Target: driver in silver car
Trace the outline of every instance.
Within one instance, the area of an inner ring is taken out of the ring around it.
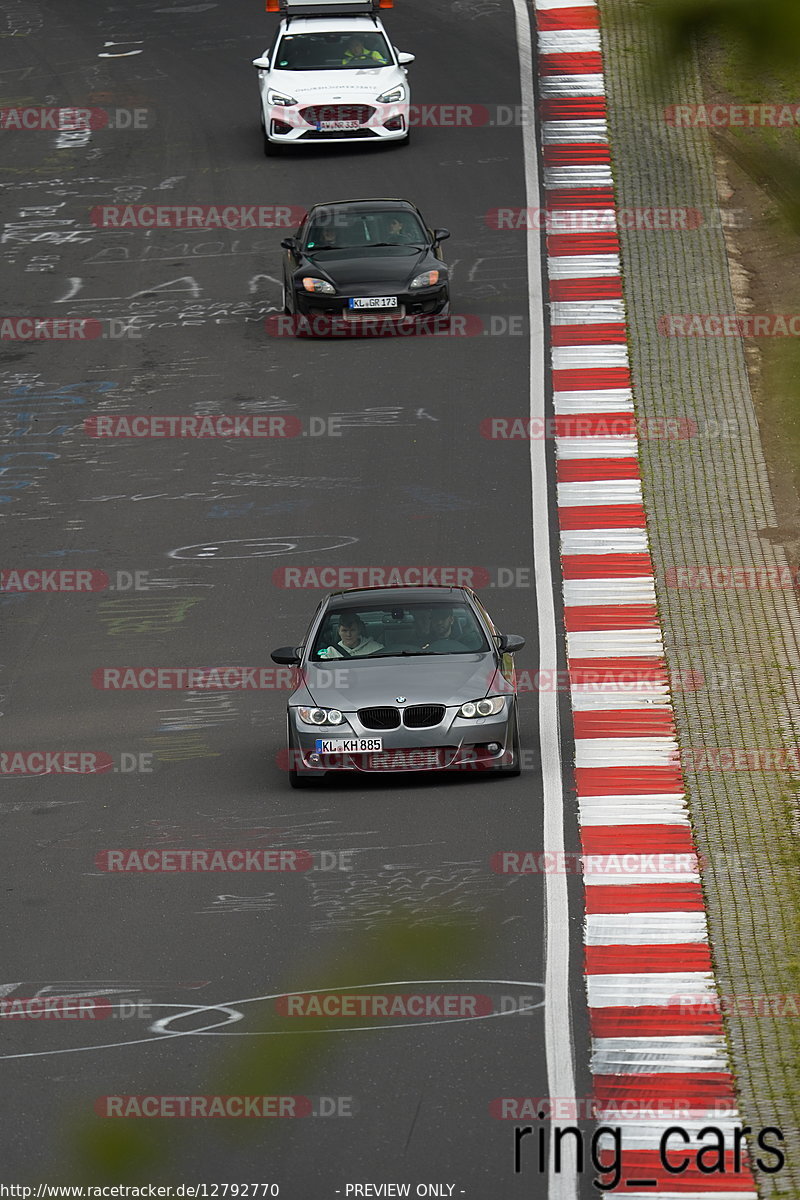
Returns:
[[[366,628],[361,618],[356,614],[345,613],[341,616],[338,626],[339,641],[336,645],[320,650],[318,654],[318,658],[331,659],[368,655],[385,648],[382,644],[366,636]]]

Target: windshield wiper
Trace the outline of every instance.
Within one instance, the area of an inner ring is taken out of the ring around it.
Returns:
[[[368,244],[373,247],[389,247],[402,246],[408,249],[412,249],[420,251],[426,248],[403,242],[376,242]]]

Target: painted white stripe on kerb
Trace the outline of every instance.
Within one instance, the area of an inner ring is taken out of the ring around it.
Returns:
[[[599,30],[580,29],[545,31],[538,34],[539,54],[570,53],[583,53],[600,52],[601,46]]]
[[[605,82],[603,74],[586,74],[547,76],[541,76],[539,87],[541,97],[545,99],[563,97],[586,96],[599,97],[605,95]]]
[[[585,142],[594,143],[608,143],[608,128],[606,120],[602,118],[591,118],[582,120],[566,119],[555,119],[542,122],[542,140],[544,144],[573,143]]]
[[[557,458],[565,460],[607,458],[637,457],[637,443],[629,437],[586,437],[556,438],[556,446]]]
[[[593,1040],[594,1049],[590,1061],[590,1070],[595,1074],[617,1074],[671,1072],[691,1073],[702,1072],[729,1072],[729,1066],[724,1038],[710,1036],[676,1036],[663,1038],[649,1037],[600,1038]]]
[[[604,630],[584,632],[580,634],[566,634],[567,652],[571,659],[640,659],[663,658],[664,649],[660,629],[630,629]]]
[[[624,767],[643,766],[661,767],[676,764],[679,760],[678,747],[674,737],[651,737],[646,736],[630,738],[576,738],[576,767],[581,768]]]
[[[717,995],[713,975],[709,972],[670,972],[666,973],[644,973],[632,975],[587,975],[586,980],[590,1007],[629,1007],[679,1005],[681,997],[691,997],[693,1005],[717,1004]]]
[[[576,684],[571,689],[573,711],[599,711],[631,709],[650,709],[659,708],[671,710],[670,692],[667,686],[642,682],[629,686],[612,683],[594,683]]]
[[[601,368],[625,366],[629,366],[629,358],[627,346],[624,342],[598,345],[553,346],[551,352],[553,370]]]
[[[548,258],[548,275],[551,280],[586,278],[599,278],[616,277],[620,275],[620,259],[618,254],[593,254],[552,256]]]
[[[630,1119],[622,1115],[612,1123],[620,1130],[622,1143],[626,1151],[649,1150],[658,1151],[661,1145],[661,1139],[666,1129],[676,1123],[672,1115],[650,1120]],[[684,1153],[692,1154],[698,1150],[709,1145],[708,1140],[699,1140],[697,1136],[701,1129],[707,1128],[709,1122],[706,1118],[701,1117],[693,1119],[680,1118],[680,1126],[688,1136],[668,1142],[669,1146]],[[735,1131],[742,1129],[742,1119],[737,1116],[714,1117],[713,1126],[724,1135],[726,1148],[733,1148]],[[597,1150],[614,1149],[612,1134],[601,1134],[597,1140]],[[705,1194],[705,1200],[712,1200],[718,1194],[712,1191]]]
[[[561,404],[567,401],[584,402],[588,405],[584,412],[591,413],[595,405],[606,401],[613,406],[618,403],[620,413],[628,406],[633,406],[633,393],[630,388],[598,388],[587,390],[582,389],[578,391],[555,391],[555,397]],[[603,412],[614,413],[614,408],[603,409]]]
[[[626,1200],[653,1200],[653,1196],[657,1194],[657,1200],[759,1200],[758,1195],[755,1191],[716,1191],[706,1190],[702,1192],[683,1192],[679,1193],[671,1192],[626,1192]],[[620,1192],[610,1193],[599,1193],[599,1200],[619,1200]],[[713,1117],[715,1109],[709,1114]]]
[[[549,303],[552,324],[575,324],[620,323],[625,321],[624,305],[622,299],[604,299],[602,300],[572,301],[558,301]]]
[[[584,944],[603,946],[625,944],[640,945],[702,943],[709,941],[705,914],[701,912],[635,912],[623,914],[589,914],[586,918]]]
[[[545,167],[544,172],[544,185],[546,189],[593,188],[611,187],[613,181],[610,166],[606,164],[582,164],[574,166]]]
[[[612,869],[612,865],[607,860],[614,856],[598,856],[584,856],[583,863],[584,885],[589,886],[628,886],[640,884],[699,882],[699,871],[683,864],[679,861],[693,857],[686,855],[659,856],[665,861],[651,868],[648,863],[643,860],[640,865],[628,871]],[[628,1004],[634,1001],[625,998],[631,991],[621,984],[616,1004]],[[671,867],[666,861],[670,858],[675,861]],[[623,977],[630,984],[628,976]]]
[[[586,7],[597,8],[597,0],[535,0],[534,7],[538,10],[545,10],[578,7]]]
[[[569,415],[585,413],[606,412],[634,412],[634,407],[632,399],[615,400],[604,391],[598,392],[559,392],[554,394],[554,410],[557,415]],[[576,457],[567,453],[564,457]],[[564,439],[570,441],[574,439]]]
[[[609,805],[608,797],[589,797],[579,800],[579,815],[580,823],[582,827],[640,824],[663,824],[689,826],[690,822],[684,799],[680,797],[667,804],[662,800],[657,804],[648,805],[641,802],[635,807],[625,802],[626,797]]]
[[[642,504],[642,488],[640,479],[623,479],[559,483],[557,487],[559,508],[594,506]]]
[[[635,553],[647,552],[649,548],[645,529],[612,529],[566,530],[561,532],[561,556],[572,555]]]
[[[566,580],[563,586],[566,606],[638,604],[655,604],[654,578],[650,576],[641,578],[591,579]]]
[[[617,215],[612,200],[607,207],[588,210],[564,209],[552,209],[547,211],[546,220],[547,233],[568,235],[572,234],[617,232]]]
[[[574,1101],[576,1095],[570,978],[571,931],[566,873],[547,872],[544,881],[546,936],[545,940],[544,1039],[549,1095]],[[549,516],[553,504],[548,487],[548,446],[545,439],[530,440],[532,530],[536,611],[538,615],[540,661],[558,663],[558,639],[555,608],[556,600],[551,558],[552,549]],[[544,852],[565,854],[564,805],[559,697],[555,690],[541,693],[538,705],[538,731],[541,750],[542,844]],[[528,287],[529,347],[529,413],[531,420],[545,421],[544,303],[539,237],[526,238],[526,263]],[[535,95],[530,11],[526,0],[513,0],[520,78],[520,95],[532,99]],[[557,1173],[554,1166],[552,1138],[547,1183],[548,1200],[578,1200],[577,1161],[573,1139]],[[536,126],[531,122],[521,126],[525,177],[525,203],[528,210],[541,205]]]

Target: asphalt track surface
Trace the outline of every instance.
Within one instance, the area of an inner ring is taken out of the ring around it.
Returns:
[[[548,1096],[542,1012],[545,927],[543,878],[495,875],[489,861],[496,850],[542,848],[542,803],[535,695],[521,696],[523,777],[357,781],[316,792],[291,793],[280,766],[286,691],[112,692],[91,686],[99,666],[270,666],[269,649],[299,641],[322,592],[276,586],[279,568],[383,565],[478,566],[528,584],[481,590],[499,627],[528,637],[517,667],[537,666],[528,444],[482,439],[483,418],[528,414],[528,336],[319,341],[268,338],[263,318],[279,309],[280,230],[198,232],[95,229],[88,216],[94,205],[128,203],[298,205],[353,196],[400,195],[416,201],[430,224],[452,229],[453,312],[527,321],[526,234],[494,231],[484,217],[493,207],[525,204],[519,127],[417,128],[410,148],[338,148],[266,161],[261,152],[255,73],[249,62],[271,42],[273,23],[256,4],[76,3],[12,5],[4,33],[3,104],[145,107],[150,129],[95,131],[87,142],[59,146],[54,132],[3,133],[4,312],[19,316],[139,319],[142,337],[1,345],[3,456],[3,542],[6,567],[142,572],[149,589],[78,595],[3,595],[2,747],[13,750],[102,751],[133,771],[2,779],[3,994],[109,995],[118,1019],[6,1021],[0,1027],[3,1182],[278,1182],[281,1196],[320,1200],[362,1181],[453,1184],[466,1197],[544,1196],[547,1182],[534,1160],[513,1174],[513,1124],[489,1114],[494,1098]],[[463,1],[438,11],[408,0],[387,16],[395,44],[418,55],[411,74],[417,104],[520,104],[512,6]],[[298,1031],[264,996],[342,987],[367,991],[472,993],[530,1006],[525,1015],[450,1023],[335,1022]],[[278,1094],[332,1097],[345,1116],[296,1120],[99,1120],[93,1109],[103,1095]],[[98,852],[122,847],[296,849],[333,852],[336,869],[283,874],[108,874],[95,865]],[[83,419],[100,414],[290,414],[328,433],[275,440],[93,440]],[[588,1049],[579,956],[580,892],[570,879],[576,1091],[585,1096]],[[172,1033],[217,1027],[216,1033],[168,1038],[152,1024],[178,1014]],[[577,845],[568,801],[567,849]]]

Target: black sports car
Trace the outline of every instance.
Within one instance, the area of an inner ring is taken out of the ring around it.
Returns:
[[[367,317],[397,319],[447,313],[449,309],[449,275],[439,244],[450,235],[447,229],[429,230],[415,204],[399,199],[364,199],[314,205],[307,213],[295,236],[281,241],[285,252],[283,267],[283,304],[285,313],[319,318],[336,318],[356,323]]]

